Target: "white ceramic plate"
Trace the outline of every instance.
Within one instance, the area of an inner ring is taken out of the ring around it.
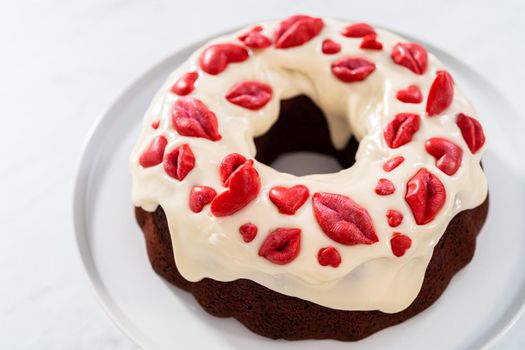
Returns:
[[[79,169],[75,192],[74,211],[78,247],[86,270],[99,300],[109,315],[124,332],[140,346],[146,349],[207,348],[217,349],[238,348],[255,350],[269,347],[313,349],[331,349],[348,348],[349,344],[330,340],[290,342],[269,340],[252,333],[235,320],[215,318],[203,311],[190,294],[171,286],[155,274],[150,266],[141,232],[135,221],[130,195],[130,177],[128,173],[128,156],[138,134],[143,114],[154,94],[171,70],[178,66],[193,51],[205,42],[201,42],[175,53],[144,74],[121,95],[101,118],[90,134]],[[525,139],[523,135],[525,124],[507,99],[486,80],[463,63],[431,45],[422,43],[440,58],[453,74],[458,83],[478,108],[488,139],[488,149],[484,161],[490,189],[490,208],[488,220],[478,239],[478,246],[473,261],[455,276],[445,292],[431,308],[400,325],[389,328],[351,345],[352,349],[400,348],[405,349],[436,348],[440,349],[467,348],[478,349],[491,344],[509,328],[523,309],[525,298],[525,185]],[[321,169],[333,166],[329,160],[323,159]],[[296,157],[289,170],[302,163]]]

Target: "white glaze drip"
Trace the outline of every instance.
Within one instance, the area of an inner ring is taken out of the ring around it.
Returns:
[[[203,48],[194,53],[185,63],[173,72],[155,97],[145,116],[143,130],[130,158],[130,169],[133,181],[133,204],[153,212],[160,203],[167,215],[178,269],[187,280],[196,281],[206,277],[221,281],[229,281],[241,278],[253,280],[275,291],[336,309],[349,310],[379,310],[390,313],[404,310],[418,295],[434,246],[439,240],[451,219],[460,211],[478,206],[487,196],[487,183],[479,162],[483,149],[472,155],[455,123],[455,115],[460,112],[476,118],[475,109],[456,86],[453,104],[439,117],[424,117],[426,97],[437,70],[444,69],[440,62],[430,53],[426,74],[418,75],[392,61],[389,54],[395,44],[406,40],[388,31],[377,29],[378,39],[384,46],[381,51],[359,49],[361,39],[346,38],[338,33],[349,23],[324,18],[325,25],[321,33],[306,44],[295,48],[277,50],[272,47],[253,51],[246,62],[229,65],[225,71],[214,77],[198,69],[197,58]],[[306,94],[321,108],[327,117],[333,143],[338,147],[343,147],[352,133],[360,142],[354,166],[334,174],[311,175],[300,177],[282,173],[256,161],[254,165],[262,178],[262,189],[257,199],[239,212],[229,217],[215,218],[207,207],[199,214],[191,212],[188,205],[189,192],[193,186],[204,185],[214,187],[219,193],[224,190],[219,178],[218,166],[223,157],[234,152],[255,157],[253,138],[266,132],[279,116],[279,100]],[[272,186],[292,186],[298,184],[307,185],[311,194],[322,191],[342,194],[350,197],[369,211],[380,241],[372,245],[344,246],[333,241],[323,233],[314,217],[310,198],[294,216],[281,215],[267,197]],[[171,106],[177,98],[169,89],[181,75],[192,70],[200,71],[196,87],[191,95],[203,101],[217,115],[222,141],[213,142],[200,138],[179,136],[171,126]],[[435,219],[427,225],[418,226],[404,198],[406,182],[423,166],[439,177],[448,192],[444,206]],[[165,175],[162,165],[144,169],[138,163],[139,155],[153,137],[162,134],[170,140],[165,152],[183,143],[189,143],[196,157],[196,166],[182,182]],[[269,230],[278,227],[297,227],[302,229],[301,251],[297,258],[287,265],[276,265],[258,256],[258,250]],[[257,80],[268,83],[273,89],[273,99],[260,111],[251,111],[229,103],[223,96],[235,83],[244,80]],[[444,136],[464,149],[463,163],[455,175],[449,177],[434,166],[435,159],[424,151],[424,143],[429,137]],[[422,115],[421,125],[411,142],[397,149],[391,149],[384,143],[383,130],[394,115],[401,112],[413,112]],[[344,55],[364,56],[376,64],[376,71],[362,82],[342,83],[330,71],[330,63]],[[316,258],[319,248],[334,245],[339,251],[343,261],[338,268],[320,266]],[[394,231],[408,235],[412,240],[412,247],[400,258],[393,256],[390,246],[390,237]],[[421,104],[405,104],[395,98],[396,91],[414,84],[419,86],[425,98]],[[259,228],[258,236],[250,243],[244,243],[237,229],[246,222],[254,222]],[[390,178],[397,190],[392,196],[379,196],[374,193],[378,178]],[[321,43],[326,37],[343,45],[341,52],[334,55],[321,54]],[[388,226],[385,214],[388,209],[396,209],[404,215],[403,223],[395,229]],[[406,161],[391,173],[385,173],[381,168],[386,160],[402,154]],[[239,42],[236,38],[247,29],[215,39],[209,43]],[[279,22],[262,23],[265,35],[271,37]],[[149,125],[160,118],[160,127],[154,131]]]

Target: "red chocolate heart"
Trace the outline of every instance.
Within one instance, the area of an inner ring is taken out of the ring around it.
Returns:
[[[379,241],[373,226],[372,220],[367,211],[348,197],[342,195],[330,193],[318,192],[313,195],[313,210],[317,221],[326,235],[335,241],[345,245],[368,244],[372,244]]]
[[[165,148],[167,144],[167,139],[163,136],[156,136],[150,143],[140,156],[139,161],[140,165],[145,168],[155,166],[161,163],[163,158]]]
[[[341,45],[338,43],[330,39],[324,39],[322,43],[322,52],[325,54],[335,54],[341,51]]]
[[[272,94],[272,88],[267,84],[256,81],[244,81],[236,84],[227,92],[226,99],[230,102],[239,106],[252,110],[257,110],[263,107],[271,100]]]
[[[376,34],[369,34],[365,36],[364,36],[360,45],[360,48],[364,49],[381,50],[382,50],[383,46],[381,42],[377,41],[376,36]]]
[[[381,178],[378,182],[375,189],[375,193],[382,196],[393,194],[395,191],[395,187],[393,183],[389,180],[388,179]]]
[[[374,71],[376,67],[374,63],[366,59],[361,57],[346,56],[338,59],[332,63],[331,68],[332,73],[340,80],[344,82],[352,82],[361,81],[365,79]]]
[[[388,210],[387,209],[386,215],[388,224],[392,227],[396,227],[400,225],[402,223],[403,219],[403,215],[399,212],[395,210],[390,210],[392,209]]]
[[[261,181],[258,173],[252,165],[248,164],[244,164],[235,171],[229,178],[229,189],[223,192],[213,199],[210,207],[212,214],[217,217],[229,216],[244,208],[257,197],[261,187]]]
[[[180,96],[184,96],[190,94],[194,89],[194,84],[198,77],[198,73],[194,71],[187,73],[182,76],[178,79],[176,83],[172,86],[171,91],[176,94]]]
[[[375,29],[371,26],[369,24],[363,23],[355,23],[344,28],[341,34],[346,37],[357,38],[363,37],[367,35],[376,34]]]
[[[303,45],[304,44],[312,39],[320,33],[324,25],[322,19],[303,15],[295,15],[281,22],[275,34],[275,47],[279,49],[285,49]]]
[[[387,126],[384,131],[385,140],[388,146],[392,148],[398,148],[411,141],[413,134],[419,130],[420,119],[419,115],[411,113],[398,113]]]
[[[458,114],[456,119],[456,123],[460,129],[463,137],[468,147],[473,154],[477,152],[485,143],[485,137],[482,126],[477,120],[462,113]]]
[[[301,230],[298,228],[277,228],[269,233],[259,250],[258,254],[273,263],[281,265],[287,264],[294,260],[300,252]]]
[[[273,204],[275,204],[281,214],[294,215],[297,210],[305,203],[308,198],[309,194],[308,188],[303,185],[296,185],[289,188],[278,186],[272,188],[269,193],[269,197]]]
[[[174,103],[172,111],[172,121],[174,127],[180,135],[185,136],[206,138],[212,141],[217,141],[221,139],[221,136],[218,131],[218,124],[216,116],[204,103],[197,99],[192,97],[181,97]]]
[[[341,262],[341,257],[337,249],[333,247],[329,246],[331,247],[325,247],[320,249],[317,256],[319,264],[323,266],[330,266],[334,267],[334,268],[339,266]]]
[[[446,139],[442,138],[431,138],[425,142],[425,147],[426,151],[436,159],[435,165],[442,171],[446,174],[450,176],[456,173],[459,168],[461,164],[463,152],[459,146],[452,142]]]
[[[249,52],[243,47],[236,44],[227,43],[225,44],[216,44],[209,46],[205,49],[204,49],[199,57],[199,64],[203,71],[212,75],[216,75],[224,71],[230,63],[239,63],[244,61],[249,58]]]
[[[439,71],[436,76],[430,88],[427,100],[426,109],[428,116],[433,116],[441,113],[448,108],[451,104],[453,100],[454,90],[454,83],[452,78],[448,72],[444,71]]]
[[[190,195],[189,202],[190,210],[195,213],[198,213],[202,211],[205,205],[209,204],[218,193],[212,188],[207,186],[195,186],[190,190]]]
[[[190,171],[194,168],[195,162],[195,158],[193,152],[188,144],[183,144],[171,150],[172,151],[165,155],[163,163],[164,163],[164,170],[169,176],[181,181],[185,178]]]
[[[241,225],[239,229],[239,231],[242,237],[244,242],[248,243],[252,241],[256,236],[258,231],[258,227],[254,224],[252,223],[246,223],[242,225]]]
[[[410,248],[412,243],[411,239],[407,236],[403,234],[396,232],[394,232],[390,241],[391,247],[393,253],[396,257],[400,257],[404,255],[406,251]]]
[[[407,89],[397,91],[396,96],[397,99],[402,102],[407,103],[412,103],[416,104],[422,102],[423,98],[422,94],[418,86],[414,85],[410,85]]]
[[[398,156],[386,161],[383,165],[383,170],[387,172],[389,172],[393,170],[399,166],[405,159],[403,156]]]
[[[419,75],[423,74],[425,71],[427,66],[428,56],[427,51],[421,46],[417,44],[413,43],[397,43],[393,48],[391,53],[391,57],[395,63],[403,66],[409,69],[415,73]]]
[[[444,205],[446,197],[446,191],[444,186],[437,176],[431,173],[426,168],[422,168],[408,181],[405,199],[411,209],[417,224],[422,225],[426,224],[432,221]]]
[[[237,38],[245,44],[248,47],[257,49],[269,47],[272,43],[270,39],[261,33],[260,32],[264,29],[260,26],[256,26],[246,33]]]

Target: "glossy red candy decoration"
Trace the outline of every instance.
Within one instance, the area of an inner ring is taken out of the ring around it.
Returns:
[[[216,75],[224,71],[230,63],[237,63],[245,61],[249,56],[247,49],[237,44],[225,43],[227,44],[215,44],[208,47],[203,51],[199,57],[199,64],[203,71],[212,75]]]
[[[425,146],[426,151],[436,159],[435,166],[446,174],[450,176],[456,173],[461,164],[463,152],[461,148],[454,143],[446,139],[442,138],[431,138],[426,141]]]
[[[339,266],[341,262],[341,257],[337,249],[333,247],[329,246],[331,247],[325,247],[320,249],[317,256],[319,264],[323,266],[330,266],[334,267],[334,268]]]
[[[243,81],[234,85],[226,94],[226,99],[230,102],[236,105],[252,110],[257,110],[263,107],[271,100],[272,94],[272,88],[267,84],[256,81]]]
[[[389,209],[386,213],[387,221],[390,227],[395,227],[399,226],[402,222],[403,218],[403,215],[399,212],[398,211]]]
[[[277,186],[272,188],[269,193],[269,197],[272,202],[278,209],[280,213],[290,215],[294,215],[297,210],[305,203],[309,196],[309,192],[308,188],[303,185],[296,185],[289,188],[281,186]]]
[[[309,41],[320,33],[324,25],[322,19],[303,15],[295,15],[281,22],[275,34],[275,47],[279,49],[283,49],[300,46]]]
[[[418,225],[423,225],[431,222],[444,205],[446,197],[446,191],[444,186],[437,176],[431,173],[427,169],[422,168],[408,181],[405,199],[411,209],[414,216],[415,220]]]
[[[301,230],[298,228],[277,228],[269,233],[259,250],[258,254],[273,263],[281,265],[287,264],[294,260],[300,252]]]
[[[160,124],[160,120],[156,120],[152,122],[151,126],[154,130],[158,129],[158,128]]]
[[[224,157],[219,166],[219,172],[222,183],[223,182],[224,186],[228,186],[229,182],[229,179],[233,172],[234,172],[241,166],[245,164],[252,165],[253,161],[247,159],[242,155],[237,153],[233,153]]]
[[[194,71],[193,71],[183,75],[182,77],[178,79],[176,83],[172,86],[171,91],[176,94],[180,96],[184,96],[190,94],[194,89],[194,84],[198,77],[198,73]]]
[[[182,144],[174,149],[165,156],[163,161],[164,165],[165,172],[171,177],[176,179],[180,181],[184,179],[190,171],[194,168],[195,162],[195,158],[193,152],[188,144]]]
[[[229,189],[223,192],[213,199],[210,207],[212,214],[217,217],[229,216],[244,208],[257,197],[261,187],[261,183],[259,174],[251,164],[245,164],[240,167],[230,176],[228,185]]]
[[[391,148],[398,148],[411,141],[413,134],[417,132],[419,128],[420,120],[419,115],[411,113],[398,113],[387,126],[384,131],[384,135],[387,145]]]
[[[348,26],[344,28],[341,34],[346,37],[357,38],[363,37],[367,35],[376,34],[375,29],[371,26],[365,23],[357,23]]]
[[[420,103],[422,102],[423,98],[422,94],[418,86],[414,85],[410,85],[407,89],[397,91],[396,96],[397,99],[402,102],[407,103],[411,103],[415,104]]]
[[[427,100],[426,108],[426,112],[429,116],[433,116],[441,113],[448,108],[451,104],[453,99],[454,91],[454,83],[452,78],[448,72],[444,71],[439,71],[436,76],[430,88]]]
[[[398,156],[386,161],[383,165],[383,170],[387,172],[389,172],[393,170],[399,166],[405,159],[403,156]]]
[[[173,126],[180,135],[185,136],[206,138],[212,141],[217,141],[221,139],[221,136],[218,131],[218,124],[216,116],[204,103],[197,99],[192,97],[181,97],[174,103],[172,111],[172,118]]]
[[[393,253],[396,257],[400,257],[404,255],[406,251],[407,250],[411,247],[412,241],[409,237],[403,234],[396,232],[394,232],[390,241],[391,247]]]
[[[409,69],[415,73],[419,75],[423,74],[425,71],[427,66],[428,56],[427,51],[421,46],[417,44],[413,43],[397,43],[393,48],[391,52],[391,57],[395,63],[403,66]]]
[[[331,68],[333,74],[340,80],[344,82],[352,82],[361,81],[365,79],[374,71],[376,67],[374,63],[365,58],[359,57],[350,56],[346,56],[338,59],[332,63]]]
[[[378,241],[378,239],[371,218],[366,210],[348,197],[343,195],[323,192],[318,192],[313,195],[313,208],[315,217],[325,234],[336,242],[347,245],[366,244],[372,244]]]
[[[395,186],[390,180],[382,178],[380,179],[379,179],[375,189],[375,193],[382,196],[393,194],[395,191]]]
[[[165,148],[167,144],[167,139],[163,136],[156,136],[150,143],[140,156],[139,161],[140,165],[145,168],[155,166],[161,163],[163,158]]]
[[[485,143],[485,138],[482,126],[477,120],[462,113],[458,114],[456,119],[456,123],[460,129],[463,137],[468,147],[473,154],[477,152]]]
[[[381,42],[377,41],[376,36],[376,34],[369,34],[365,36],[364,36],[360,45],[360,48],[365,49],[378,50],[382,50],[383,46]]]
[[[252,241],[256,236],[258,231],[258,227],[254,224],[252,223],[246,223],[242,225],[241,225],[239,229],[239,231],[242,237],[244,242],[248,243]]]
[[[263,28],[260,26],[256,26],[246,33],[237,38],[245,44],[248,47],[257,49],[269,47],[272,43],[270,39],[261,33]]]
[[[212,188],[207,186],[195,186],[190,190],[190,195],[189,202],[190,210],[195,213],[198,213],[202,211],[205,205],[209,204],[218,193]]]
[[[322,52],[325,54],[335,54],[341,51],[341,45],[338,43],[330,39],[324,39],[322,43]]]
[[[263,27],[261,25],[257,25],[253,27],[250,31],[251,32],[259,32],[263,31]]]

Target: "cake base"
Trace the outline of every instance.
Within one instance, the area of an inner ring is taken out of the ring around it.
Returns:
[[[229,282],[222,282],[207,278],[197,282],[190,282],[183,278],[179,272],[174,258],[171,239],[165,214],[160,205],[154,213],[139,208],[135,208],[136,217],[145,237],[149,260],[155,272],[174,285],[191,293],[203,308],[210,314],[220,317],[234,317],[252,331],[263,336],[275,339],[281,338],[290,340],[311,339],[334,339],[346,341],[355,341],[366,337],[382,329],[403,322],[429,307],[443,292],[454,274],[468,263],[474,255],[477,235],[484,223],[488,210],[488,198],[484,203],[476,208],[459,213],[450,223],[441,239],[434,249],[433,256],[428,266],[420,293],[411,305],[401,312],[390,314],[377,311],[345,311],[332,309],[304,300],[275,292],[251,280],[241,279]]]

